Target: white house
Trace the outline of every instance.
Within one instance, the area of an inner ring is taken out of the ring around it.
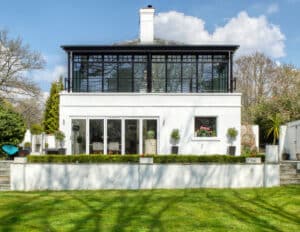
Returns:
[[[140,10],[140,39],[119,44],[107,45],[70,45],[62,46],[68,56],[68,75],[65,85],[65,90],[60,93],[60,128],[66,135],[65,146],[68,154],[143,154],[147,153],[170,154],[172,143],[170,136],[173,129],[179,129],[180,137],[178,144],[180,154],[227,154],[229,143],[227,136],[227,129],[233,127],[238,130],[238,135],[234,143],[236,147],[236,155],[240,155],[241,101],[241,93],[234,93],[235,85],[232,72],[233,54],[239,46],[233,45],[187,45],[159,39],[154,37],[154,8],[150,6]]]

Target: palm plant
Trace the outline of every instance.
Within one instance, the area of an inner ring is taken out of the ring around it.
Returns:
[[[280,127],[280,126],[282,123],[282,119],[280,115],[278,114],[274,114],[276,115],[270,116],[268,117],[269,121],[269,126],[268,124],[269,129],[267,131],[267,135],[268,139],[272,134],[273,138],[273,145],[275,145],[277,140],[279,139]]]

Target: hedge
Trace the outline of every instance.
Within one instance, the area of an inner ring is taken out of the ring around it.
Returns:
[[[140,155],[44,155],[40,156],[28,156],[28,162],[31,163],[139,163]],[[169,163],[229,163],[245,163],[246,156],[240,156],[218,155],[159,155],[154,155],[150,156],[144,156],[147,157],[153,157],[154,163],[162,163],[160,164]],[[264,155],[258,155],[255,157],[261,157],[264,162]]]
[[[138,163],[139,161],[139,155],[49,155],[33,156],[31,155],[26,157],[28,157],[28,162],[31,163]]]
[[[239,156],[219,155],[199,155],[201,156],[193,155],[156,155],[158,156],[154,156],[154,163],[245,163],[246,157],[247,156]],[[263,162],[264,161],[264,157],[263,155],[255,156],[257,157],[261,157]]]

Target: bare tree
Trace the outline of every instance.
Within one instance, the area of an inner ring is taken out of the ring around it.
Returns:
[[[40,94],[40,90],[36,84],[25,75],[31,71],[41,69],[44,67],[45,62],[40,53],[31,51],[28,45],[24,45],[20,38],[14,39],[9,38],[7,31],[0,30],[0,98],[4,98],[12,100],[16,96],[23,96],[32,97],[36,96]]]
[[[248,107],[255,103],[259,103],[263,97],[271,95],[271,88],[272,82],[276,77],[276,68],[277,70],[276,63],[262,53],[254,53],[256,54],[241,57],[235,61],[235,68],[236,72],[235,75],[237,78],[237,89],[243,93],[243,103],[244,107]]]

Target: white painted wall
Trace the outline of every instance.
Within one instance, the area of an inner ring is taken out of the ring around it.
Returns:
[[[237,148],[236,155],[240,154],[241,103],[241,94],[233,93],[186,94],[182,93],[175,94],[171,93],[91,93],[70,93],[62,92],[60,95],[60,128],[66,135],[66,141],[67,154],[71,154],[71,118],[108,118],[129,117],[142,118],[153,117],[158,119],[158,154],[169,154],[171,145],[170,142],[170,134],[173,129],[178,128],[181,135],[181,139],[179,143],[179,154],[226,154],[228,145],[227,130],[230,127],[235,127],[239,132],[237,138],[234,143]],[[217,132],[218,134],[216,138],[194,138],[194,116],[217,116]]]
[[[290,154],[290,159],[295,160],[296,160],[296,154],[300,152],[300,120],[298,120],[285,124],[287,125],[281,126],[281,131],[279,140],[280,154],[280,158],[282,154],[282,153],[286,153]]]
[[[155,164],[151,165],[147,164],[17,164],[15,163],[11,165],[11,190],[42,190],[49,189],[53,190],[76,189],[141,189],[164,188],[170,189],[175,188],[200,188],[204,187],[219,188],[235,188],[273,186],[279,186],[279,165],[269,164],[192,164],[185,165],[183,164]]]

